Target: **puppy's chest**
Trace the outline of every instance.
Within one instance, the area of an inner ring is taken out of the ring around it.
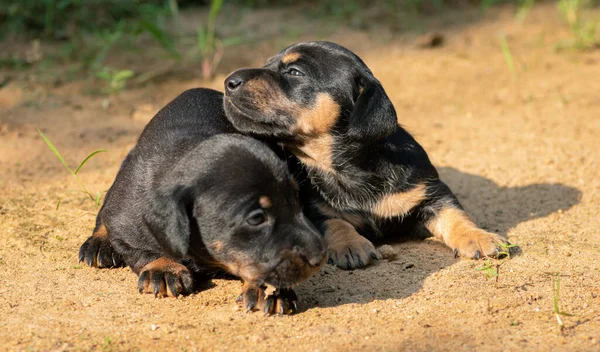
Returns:
[[[309,177],[313,185],[329,208],[337,214],[354,217],[359,216],[369,223],[376,223],[390,219],[396,219],[404,217],[425,200],[426,196],[426,188],[425,184],[407,185],[399,184],[392,179],[382,179],[361,170],[354,170],[350,172],[338,173],[328,173],[317,170],[309,170]]]
[[[312,186],[318,193],[324,202],[337,211],[345,211],[362,212],[369,209],[373,201],[377,199],[380,190],[374,185],[368,182],[368,175],[358,169],[351,172],[328,172],[321,169],[308,167],[307,172],[309,178]]]

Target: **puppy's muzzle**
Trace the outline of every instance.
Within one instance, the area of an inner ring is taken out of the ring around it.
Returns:
[[[238,75],[234,74],[230,75],[225,81],[224,86],[225,84],[225,90],[226,94],[230,94],[234,92],[245,83],[244,79]]]
[[[320,267],[324,264],[326,257],[324,247],[315,253],[309,255],[301,248],[297,246],[290,250],[286,250],[281,253],[279,259],[270,267],[264,280],[268,284],[272,285],[278,288],[289,288],[307,279],[318,271]]]

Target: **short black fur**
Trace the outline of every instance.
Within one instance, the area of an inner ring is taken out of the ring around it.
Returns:
[[[326,220],[339,218],[352,223],[362,235],[372,240],[395,236],[412,231],[416,225],[429,225],[431,229],[441,229],[436,236],[443,238],[449,246],[457,246],[459,254],[475,257],[492,254],[496,251],[495,243],[502,241],[496,235],[470,228],[475,227],[465,214],[457,199],[446,184],[441,181],[426,152],[412,136],[400,125],[393,105],[382,86],[362,60],[357,55],[337,44],[328,42],[305,42],[292,45],[273,57],[260,69],[242,69],[234,72],[226,80],[225,111],[232,124],[242,132],[258,136],[275,138],[291,152],[290,165],[302,181],[302,192],[308,216],[325,231]],[[448,240],[442,232],[451,230],[435,226],[437,220],[470,229],[461,233],[456,229],[452,235],[457,240]],[[321,128],[334,113],[336,119],[318,134],[312,128],[299,128],[310,124]],[[380,215],[387,205],[401,209],[396,214]],[[411,202],[409,210],[402,210],[402,193],[407,191],[406,200]],[[397,195],[399,201],[386,203],[386,196]],[[232,78],[240,82],[233,90],[227,83]],[[477,249],[478,239],[491,245]],[[323,96],[333,101],[323,105]],[[415,196],[420,190],[424,190],[422,196]],[[344,263],[337,263],[342,267],[351,268]],[[273,128],[273,121],[277,121],[277,128]],[[288,126],[288,130],[282,131],[282,126]],[[262,84],[251,84],[258,81]]]
[[[221,93],[207,89],[193,89],[185,92],[162,109],[149,123],[124,161],[98,215],[94,233],[81,247],[79,259],[95,267],[109,267],[127,265],[140,276],[140,291],[161,292],[160,281],[165,295],[167,285],[173,295],[190,292],[190,276],[194,277],[196,288],[201,287],[205,278],[224,272],[237,276],[247,283],[259,287],[269,284],[279,288],[287,288],[305,279],[318,269],[324,255],[322,238],[303,214],[301,204],[286,165],[267,145],[255,139],[238,134],[224,115]]]

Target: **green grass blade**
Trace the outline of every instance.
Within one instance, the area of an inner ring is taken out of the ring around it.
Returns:
[[[511,72],[511,73],[515,74],[516,72],[514,63],[512,55],[505,37],[501,35],[500,39],[500,43],[503,55],[508,67]]]
[[[197,30],[197,44],[201,51],[204,56],[209,50],[208,46],[207,45],[207,33],[204,29],[204,28],[200,26]]]
[[[41,131],[38,127],[37,131],[43,139],[47,145],[56,156],[63,165],[68,169],[70,173],[75,174],[68,165],[59,152],[56,148],[50,141]]]
[[[87,161],[95,155],[99,153],[105,152],[109,152],[108,151],[107,149],[100,149],[93,152],[84,159],[77,168],[74,172],[74,174],[77,174]]]
[[[60,198],[57,203],[56,208],[56,210],[58,210],[61,204],[62,200],[62,198]]]
[[[211,0],[211,6],[207,24],[206,35],[207,53],[213,51],[215,47],[215,31],[216,19],[218,15],[223,4],[223,0]]]
[[[223,4],[224,0],[212,0],[211,5],[209,17],[209,20],[214,21],[218,15]]]
[[[122,81],[127,79],[133,76],[134,75],[134,71],[130,70],[121,70],[116,73],[113,78],[116,81]]]

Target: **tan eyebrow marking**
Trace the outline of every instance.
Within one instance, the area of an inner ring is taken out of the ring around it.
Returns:
[[[259,197],[259,202],[260,206],[264,209],[270,208],[272,206],[272,202],[270,198],[267,196],[264,195]]]
[[[282,61],[285,65],[286,64],[296,61],[300,58],[300,53],[296,52],[292,53],[290,53],[285,55],[282,59]]]

